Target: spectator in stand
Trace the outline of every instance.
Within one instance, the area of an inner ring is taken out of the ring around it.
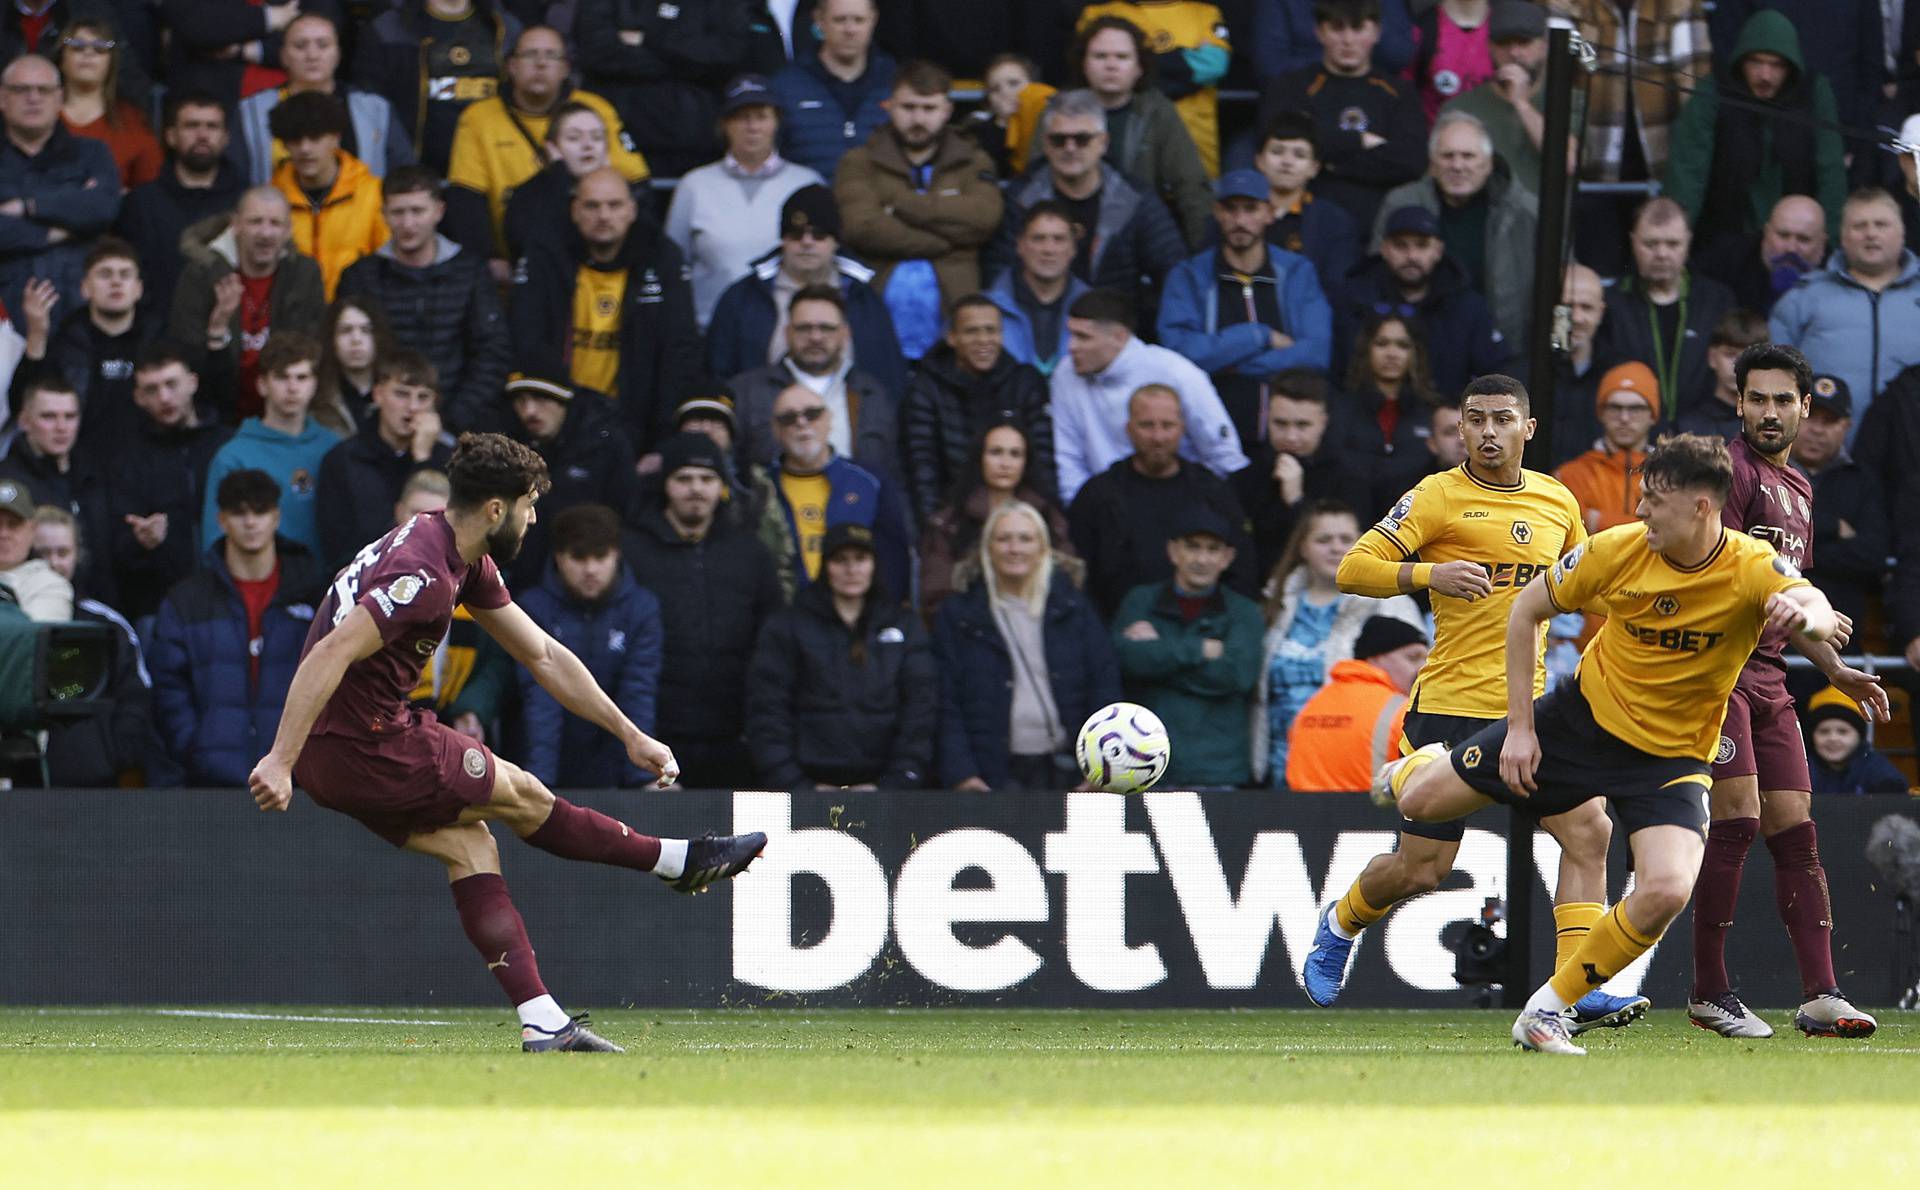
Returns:
[[[1768,341],[1768,328],[1765,319],[1747,309],[1728,310],[1714,327],[1708,342],[1707,359],[1713,382],[1711,400],[1697,400],[1678,420],[1681,432],[1719,436],[1730,443],[1741,434],[1741,422],[1737,409],[1740,394],[1736,382],[1735,365],[1741,351],[1752,344]]]
[[[1207,375],[1179,353],[1143,342],[1134,335],[1127,299],[1112,291],[1098,289],[1080,297],[1069,310],[1070,369],[1056,369],[1050,383],[1058,493],[1069,504],[1084,483],[1131,453],[1122,415],[1142,388],[1153,385],[1171,394],[1178,405],[1183,434],[1173,441],[1182,457],[1202,462],[1218,476],[1228,475],[1247,465],[1234,424]]]
[[[1431,472],[1436,473],[1457,468],[1466,461],[1467,449],[1463,431],[1463,412],[1459,404],[1443,404],[1433,409],[1427,445],[1433,460]]]
[[[159,175],[163,162],[161,149],[139,107],[121,96],[120,75],[124,52],[119,46],[114,26],[110,20],[82,19],[71,23],[60,41],[59,69],[66,88],[61,117],[67,132],[104,142],[114,158],[123,191],[149,182]]]
[[[1863,425],[1880,391],[1907,367],[1920,361],[1920,299],[1920,264],[1906,245],[1901,212],[1893,197],[1881,189],[1856,190],[1846,201],[1841,217],[1840,248],[1823,267],[1807,274],[1775,304],[1768,321],[1772,340],[1800,347],[1816,370],[1845,379]]]
[[[1046,382],[1031,368],[1014,360],[1004,349],[1000,309],[981,294],[971,294],[954,304],[945,342],[922,362],[904,402],[906,470],[916,522],[924,527],[934,512],[975,469],[975,446],[987,427],[1005,422],[1020,426],[1026,440],[1040,448],[1031,462],[1034,478],[1043,482],[1052,475],[1052,431]]]
[[[1370,316],[1394,312],[1418,320],[1426,332],[1434,383],[1441,394],[1457,394],[1475,376],[1507,371],[1514,349],[1497,328],[1486,299],[1472,286],[1465,269],[1449,256],[1438,218],[1424,207],[1408,206],[1388,213],[1378,251],[1349,275],[1335,324],[1336,370],[1350,365],[1349,350],[1359,326]]]
[[[977,551],[983,527],[996,510],[1014,500],[1036,510],[1046,519],[1051,549],[1065,557],[1073,554],[1068,523],[1059,507],[1035,486],[1045,475],[1036,459],[1036,442],[1019,422],[1005,421],[990,425],[975,438],[968,460],[968,471],[951,487],[949,498],[926,517],[920,541],[920,604],[924,618],[931,624],[940,605],[955,589],[956,569]]]
[[[1257,604],[1222,584],[1222,577],[1235,560],[1237,531],[1210,506],[1196,503],[1180,510],[1165,546],[1172,577],[1132,588],[1113,615],[1113,636],[1125,697],[1154,711],[1181,745],[1173,751],[1164,780],[1170,788],[1235,787],[1250,782],[1250,709],[1259,681],[1261,617]]]
[[[1053,554],[1045,516],[1032,506],[1010,500],[988,516],[979,542],[956,572],[957,591],[942,604],[933,628],[933,655],[942,676],[937,749],[938,783],[957,792],[1008,789],[1055,791],[1079,785],[1081,777],[1072,756],[1077,729],[1094,711],[1120,698],[1119,669],[1104,625],[1073,582],[1077,567],[1070,558]]]
[[[169,34],[170,61],[165,72],[170,86],[205,91],[215,96],[226,110],[232,111],[242,99],[262,90],[279,86],[287,79],[284,72],[270,64],[279,61],[283,33],[303,12],[300,0],[269,4],[246,0],[159,0],[160,22]],[[337,12],[332,0],[308,0],[307,11]]]
[[[1486,127],[1497,157],[1506,162],[1515,182],[1538,197],[1542,174],[1541,146],[1544,135],[1544,81],[1547,46],[1547,9],[1528,0],[1494,0],[1487,26],[1493,76],[1443,103],[1442,112],[1458,111],[1475,117]],[[1571,127],[1579,128],[1585,95],[1576,87]]]
[[[85,415],[79,451],[104,464],[133,431],[139,416],[132,400],[132,371],[139,352],[159,332],[156,320],[139,313],[143,289],[137,250],[115,236],[101,236],[85,260],[79,290],[81,304],[61,320],[57,334],[48,332],[57,297],[49,282],[30,281],[23,294],[23,320],[26,325],[23,367],[15,376],[27,379],[35,370],[49,369],[63,377],[80,399]],[[41,369],[31,366],[44,360]]]
[[[1308,0],[1256,0],[1251,23],[1253,31],[1251,56],[1256,75],[1264,83],[1290,72],[1314,67],[1322,58],[1322,45],[1317,35],[1316,6]],[[1379,19],[1382,29],[1374,57],[1383,73],[1399,79],[1412,59],[1411,22],[1405,0],[1382,0]]]
[[[876,534],[864,525],[843,521],[828,528],[821,546],[821,579],[795,594],[793,606],[777,609],[767,621],[755,648],[747,684],[746,725],[760,779],[779,789],[918,789],[927,782],[935,737],[939,679],[919,617],[902,606],[876,575]]]
[[[1842,380],[1830,375],[1815,375],[1809,410],[1791,447],[1791,462],[1810,478],[1814,495],[1812,519],[1813,537],[1811,562],[1805,573],[1828,596],[1832,605],[1859,625],[1867,622],[1869,604],[1883,589],[1892,540],[1887,511],[1887,495],[1868,472],[1848,454],[1845,443],[1851,424],[1851,396]]]
[[[1354,646],[1353,658],[1333,662],[1326,682],[1295,714],[1288,733],[1286,770],[1273,774],[1275,788],[1282,785],[1294,792],[1356,792],[1368,789],[1374,773],[1397,753],[1409,690],[1430,649],[1423,629],[1391,617],[1377,614],[1366,621]]]
[[[1030,4],[1027,0],[987,0],[958,7],[947,0],[892,0],[883,6],[877,36],[881,45],[899,60],[922,56],[940,61],[962,79],[990,80],[1007,49],[1028,60],[1027,79],[1043,77],[1030,63],[1045,63],[1049,79],[1061,72],[1067,61],[1071,27],[1067,22],[1079,5]]]
[[[1569,309],[1568,351],[1555,357],[1556,396],[1554,418],[1549,431],[1552,437],[1552,457],[1556,464],[1577,456],[1594,445],[1601,431],[1594,415],[1597,383],[1606,370],[1606,363],[1598,353],[1597,338],[1605,317],[1605,290],[1599,275],[1583,264],[1570,262],[1564,272],[1562,301]]]
[[[1153,64],[1156,86],[1173,102],[1199,154],[1200,160],[1209,178],[1220,172],[1220,140],[1217,85],[1229,69],[1232,51],[1227,25],[1219,7],[1192,0],[1106,0],[1085,6],[1076,24],[1080,33],[1102,18],[1121,18],[1142,30],[1145,42],[1154,48]]]
[[[1687,267],[1693,236],[1683,208],[1671,198],[1660,197],[1649,200],[1635,217],[1630,240],[1635,270],[1615,283],[1607,295],[1606,350],[1613,358],[1644,361],[1655,371],[1663,404],[1660,421],[1669,422],[1694,411],[1710,398],[1714,380],[1707,359],[1707,337],[1735,304],[1726,286]]]
[[[192,786],[243,786],[252,767],[271,745],[325,578],[305,548],[278,535],[278,486],[263,471],[243,470],[227,474],[216,494],[220,535],[206,553],[203,567],[173,588],[159,607],[149,651],[156,718],[172,758]]]
[[[777,364],[790,350],[786,328],[793,296],[805,287],[820,285],[839,287],[846,304],[846,317],[851,328],[852,360],[891,393],[904,392],[908,374],[885,302],[869,284],[876,274],[860,262],[839,254],[840,212],[831,188],[814,184],[794,191],[780,211],[780,247],[754,261],[749,272],[723,293],[707,329],[708,371],[717,376],[734,376],[770,363]]]
[[[346,109],[337,97],[319,92],[301,92],[274,107],[268,119],[275,139],[286,147],[287,158],[274,169],[273,184],[289,202],[294,248],[320,263],[325,296],[330,301],[341,273],[350,265],[386,243],[390,234],[381,209],[380,185],[364,163],[340,147],[349,126]]]
[[[734,376],[730,382],[744,425],[735,451],[744,465],[770,465],[781,448],[773,429],[772,410],[779,395],[797,383],[823,400],[832,417],[831,443],[837,453],[856,462],[878,476],[897,483],[901,480],[899,397],[864,370],[854,367],[850,358],[851,333],[846,304],[835,286],[802,288],[792,299],[786,331],[790,349],[779,362]]]
[[[209,548],[219,535],[217,493],[224,476],[243,469],[262,472],[274,481],[281,495],[278,531],[283,538],[297,543],[317,558],[321,552],[316,505],[316,486],[323,459],[341,440],[339,435],[317,424],[308,414],[315,400],[320,349],[316,341],[299,333],[282,333],[262,349],[258,379],[263,400],[262,415],[244,420],[234,435],[212,456],[203,485],[205,493],[201,522],[201,548]]]
[[[74,594],[70,581],[58,573],[43,559],[32,557],[36,506],[26,484],[13,479],[0,477],[0,598],[0,602],[13,602],[31,620],[39,622],[61,622],[72,618]]]
[[[1554,473],[1578,501],[1588,534],[1637,521],[1641,492],[1641,472],[1661,410],[1659,382],[1650,368],[1636,360],[1613,367],[1601,378],[1597,392],[1597,409],[1603,437],[1595,447],[1560,467]]]
[[[517,420],[512,436],[535,450],[545,460],[552,486],[539,500],[549,518],[578,505],[593,504],[626,509],[633,497],[635,455],[609,402],[599,393],[571,388],[559,376],[515,374],[506,383],[506,397]],[[504,568],[515,587],[528,587],[543,580],[549,553],[547,528],[537,520],[527,530],[518,557]]]
[[[1203,244],[1211,226],[1209,170],[1172,101],[1154,87],[1147,70],[1151,59],[1146,34],[1125,16],[1107,15],[1082,24],[1069,58],[1074,85],[1088,88],[1105,109],[1108,144],[1106,163],[1165,202],[1176,217],[1189,248]]]
[[[498,394],[509,365],[511,349],[498,299],[483,257],[460,246],[439,231],[446,212],[441,179],[424,166],[403,166],[388,174],[382,185],[382,217],[392,236],[384,245],[344,270],[339,287],[343,296],[362,292],[383,312],[393,338],[426,355],[433,363],[445,396],[445,417],[452,430],[497,431],[510,421]]]
[[[735,77],[726,87],[718,116],[726,153],[720,160],[694,168],[680,178],[667,214],[666,234],[678,247],[691,268],[697,321],[704,332],[725,289],[749,274],[756,260],[779,245],[775,233],[778,213],[795,190],[825,182],[816,171],[783,158],[775,147],[781,119],[768,82],[760,75]]]
[[[524,585],[517,600],[529,617],[582,661],[603,693],[643,732],[654,732],[662,656],[663,632],[659,599],[636,582],[620,551],[620,521],[611,508],[591,503],[574,505],[553,517],[553,559],[538,585]],[[620,739],[566,709],[523,667],[517,671],[525,749],[520,763],[543,782],[555,788],[639,788],[653,785],[659,775],[634,766]]]
[[[985,294],[1003,314],[1002,332],[1005,349],[1014,360],[1034,368],[1042,377],[1050,377],[1068,348],[1067,311],[1089,287],[1071,272],[1076,252],[1076,228],[1067,206],[1056,200],[1041,200],[1021,213],[1015,241],[1015,263],[1000,274]]]
[[[1331,301],[1338,293],[1359,254],[1358,233],[1352,216],[1336,202],[1318,197],[1308,188],[1322,173],[1319,133],[1311,116],[1304,112],[1282,111],[1265,129],[1254,156],[1254,166],[1266,180],[1269,188],[1268,203],[1276,215],[1266,234],[1268,242],[1313,262],[1319,282]]]
[[[136,248],[145,284],[144,304],[164,317],[170,306],[182,266],[182,235],[191,225],[232,212],[246,186],[239,168],[225,158],[229,142],[225,112],[213,97],[204,92],[169,92],[165,103],[162,134],[167,150],[166,162],[155,179],[126,193],[114,230]]]
[[[1406,206],[1419,206],[1435,216],[1447,254],[1465,269],[1470,286],[1486,297],[1497,329],[1509,343],[1527,343],[1533,275],[1537,202],[1533,194],[1515,184],[1508,172],[1496,171],[1491,138],[1475,117],[1456,112],[1439,117],[1431,137],[1429,176],[1389,192],[1374,227],[1374,247],[1379,248],[1388,214]]]
[[[1799,35],[1799,43],[1805,50],[1805,71],[1831,79],[1838,121],[1849,127],[1871,127],[1889,77],[1889,53],[1897,56],[1904,41],[1911,48],[1917,29],[1913,15],[1902,20],[1902,5],[1854,0],[1717,0],[1711,11],[1711,35],[1715,46],[1735,45],[1732,60],[1741,57],[1736,38],[1744,32],[1757,10],[1776,10]],[[1909,47],[1907,62],[1913,61]]]
[[[1775,204],[1760,235],[1743,240],[1731,248],[1734,259],[1698,257],[1697,268],[1730,286],[1740,306],[1766,315],[1770,313],[1777,300],[1803,276],[1820,267],[1826,261],[1829,239],[1822,204],[1804,195],[1786,195]]]
[[[1039,80],[1040,72],[1032,60],[1018,53],[1002,52],[989,60],[983,73],[983,106],[966,116],[959,127],[995,164],[997,175],[1005,181],[1023,173],[1034,149],[1034,131],[1038,111],[1057,90]]]
[[[698,433],[680,432],[662,442],[661,490],[640,501],[626,553],[638,580],[658,597],[664,637],[658,704],[658,735],[673,740],[683,785],[698,789],[746,788],[753,780],[752,749],[743,742],[748,671],[757,636],[783,600],[774,563],[763,544],[720,511],[732,471],[724,447]]]
[[[95,236],[111,227],[121,196],[118,172],[108,148],[97,139],[70,134],[61,123],[62,82],[57,68],[48,59],[29,53],[0,69],[0,122],[4,122],[5,137],[0,144],[0,212],[0,235],[6,246],[0,253],[0,303],[18,310],[25,281],[35,277],[51,281],[60,293],[77,292],[83,261]]]
[[[939,339],[947,305],[980,289],[978,249],[996,234],[1004,206],[990,160],[967,138],[950,128],[952,78],[943,67],[917,60],[900,68],[888,101],[889,122],[842,156],[833,181],[847,244],[877,268],[874,286],[885,300],[905,357],[917,362]]]
[[[81,399],[61,375],[43,372],[24,386],[17,407],[16,423],[19,431],[0,463],[0,478],[24,485],[32,504],[43,511],[58,511],[85,524],[92,541],[106,541],[109,530],[107,489],[108,471],[103,458],[76,449],[83,420]],[[101,598],[113,597],[112,572],[107,557],[88,557],[77,578],[71,566],[66,576],[87,592]]]
[[[7,6],[0,14],[0,62],[10,62],[24,54],[35,53],[59,62],[65,43],[79,24],[99,28],[120,49],[120,94],[137,107],[147,105],[153,88],[154,64],[150,47],[158,41],[150,5],[131,0],[32,0]]]
[[[688,394],[675,411],[676,433],[687,432],[704,435],[719,448],[726,488],[717,514],[732,526],[753,526],[757,521],[758,511],[752,507],[753,497],[748,469],[743,469],[735,452],[737,422],[735,404],[730,387],[710,377],[702,377],[686,390]],[[639,492],[642,497],[651,497],[652,481],[643,481]]]
[[[213,456],[232,434],[228,428],[202,416],[195,399],[201,384],[181,348],[162,338],[144,349],[134,369],[134,400],[142,415],[139,427],[113,458],[107,494],[112,534],[110,550],[120,609],[137,624],[151,615],[172,586],[193,571],[198,560],[204,479]]]
[[[346,293],[328,307],[322,340],[322,353],[314,415],[320,423],[348,438],[374,421],[372,393],[376,363],[395,349],[383,310],[372,298]]]
[[[1876,793],[1906,793],[1911,788],[1911,782],[1866,740],[1866,720],[1857,703],[1830,685],[1808,700],[1806,719],[1809,770],[1814,794],[1854,795]]]
[[[291,210],[285,195],[271,187],[256,187],[243,194],[231,217],[205,221],[183,234],[182,247],[187,262],[173,296],[166,334],[181,344],[191,367],[207,374],[212,392],[234,396],[223,414],[229,417],[253,416],[260,411],[256,375],[258,353],[276,329],[318,335],[325,319],[326,303],[320,265],[292,247]]]
[[[555,108],[547,124],[541,170],[514,188],[506,201],[502,229],[508,260],[518,260],[526,255],[530,246],[567,221],[578,180],[611,164],[611,132],[598,110],[574,99]],[[651,219],[653,207],[650,183],[644,178],[628,185],[640,215]],[[492,241],[483,235],[474,242],[463,242],[462,246],[480,256],[493,252]],[[504,268],[507,261],[495,261]]]
[[[395,122],[392,106],[382,94],[394,84],[384,79],[373,91],[347,87],[337,81],[341,60],[340,38],[334,20],[319,12],[303,12],[285,29],[279,59],[287,75],[285,86],[259,90],[240,103],[236,120],[241,136],[234,146],[243,153],[248,184],[260,185],[272,180],[292,150],[284,135],[272,127],[271,116],[280,104],[295,96],[314,93],[335,98],[345,115],[337,147],[360,163],[376,179],[415,162],[414,146],[404,126]]]
[[[1293,722],[1339,662],[1357,655],[1356,646],[1366,626],[1375,618],[1388,618],[1424,642],[1424,624],[1418,604],[1404,594],[1385,599],[1342,593],[1335,581],[1340,562],[1361,532],[1353,508],[1329,500],[1311,505],[1300,518],[1277,563],[1266,577],[1261,611],[1265,629],[1254,702],[1252,759],[1255,780],[1268,780],[1275,789],[1281,787],[1289,770],[1289,741]]]
[[[876,0],[818,0],[809,11],[821,37],[817,54],[802,54],[796,45],[793,61],[772,79],[772,88],[782,112],[781,151],[786,158],[814,170],[824,178],[833,178],[842,154],[866,141],[871,133],[888,121],[884,104],[893,90],[895,62],[872,46],[878,11]],[[803,8],[795,4],[795,26]]]
[[[1341,446],[1345,428],[1331,423],[1328,386],[1324,374],[1312,369],[1292,369],[1273,376],[1265,439],[1254,452],[1250,464],[1229,479],[1251,527],[1253,573],[1268,574],[1281,555],[1303,509],[1328,500],[1349,504],[1368,498],[1369,488],[1364,476],[1349,473]]]
[[[553,115],[570,100],[595,109],[609,135],[608,163],[628,184],[644,181],[651,173],[607,100],[588,91],[573,89],[568,82],[571,66],[565,40],[555,28],[536,24],[521,31],[507,62],[505,84],[496,95],[474,102],[459,115],[446,177],[454,191],[448,200],[467,209],[457,220],[463,226],[474,226],[477,214],[476,198],[484,201],[496,251],[505,254],[504,222],[508,198],[516,188],[539,173],[544,164],[541,147]],[[453,236],[476,251],[483,237],[476,231]],[[503,262],[496,279],[505,281],[507,271]]]
[[[508,48],[518,41],[522,28],[509,0],[407,0],[377,9],[371,20],[357,25],[351,77],[356,88],[385,94],[393,105],[393,126],[406,130],[421,162],[443,175],[447,172],[459,116],[472,104],[495,97],[508,62]]]
[[[1188,464],[1179,452],[1187,433],[1179,394],[1163,384],[1144,384],[1129,399],[1125,433],[1133,451],[1088,479],[1067,507],[1073,550],[1087,563],[1087,594],[1108,617],[1133,588],[1165,579],[1173,565],[1165,549],[1190,508],[1205,507],[1228,528],[1224,535],[1242,560],[1227,559],[1229,584],[1244,592],[1253,590],[1252,554],[1245,537],[1246,516],[1230,486],[1207,468]]]
[[[393,508],[410,475],[424,469],[443,471],[452,452],[453,438],[443,432],[438,406],[437,378],[430,362],[420,352],[402,349],[378,361],[372,400],[376,416],[368,426],[331,449],[322,460],[318,483],[317,509],[322,563],[330,572],[347,563],[359,549],[383,535],[392,525]]]
[[[632,131],[639,148],[665,176],[681,176],[713,157],[723,86],[740,71],[777,71],[787,59],[762,0],[707,0],[662,6],[615,0],[581,0],[572,24],[585,85],[609,100]]]
[[[686,268],[678,250],[652,220],[641,221],[625,178],[609,166],[581,178],[573,201],[570,227],[534,241],[516,271],[507,322],[524,370],[565,378],[573,385],[612,396],[631,444],[644,455],[672,429],[671,418],[680,393],[697,373],[699,342]]]
[[[1414,59],[1408,71],[1420,96],[1424,118],[1431,123],[1447,101],[1493,78],[1495,67],[1491,53],[1490,0],[1441,0],[1417,15],[1413,22]]]
[[[1382,0],[1314,0],[1314,31],[1321,47],[1319,63],[1273,77],[1265,86],[1257,126],[1270,128],[1282,112],[1305,112],[1315,121],[1324,167],[1313,185],[1316,196],[1341,204],[1359,228],[1371,228],[1382,200],[1390,190],[1420,176],[1427,130],[1419,98],[1411,83],[1377,69],[1373,54],[1381,38]]]
[[[1431,470],[1430,439],[1432,412],[1443,401],[1432,388],[1424,332],[1405,316],[1389,313],[1369,316],[1356,337],[1352,361],[1347,371],[1343,447],[1350,472],[1367,477],[1368,490],[1364,504],[1356,510],[1369,524]]]

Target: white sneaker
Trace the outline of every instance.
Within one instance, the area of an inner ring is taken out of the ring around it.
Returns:
[[[1436,762],[1446,757],[1448,745],[1438,742],[1425,745],[1404,757],[1383,764],[1374,776],[1370,789],[1370,797],[1375,805],[1388,809],[1397,803],[1396,777],[1413,757],[1425,754],[1434,757]]]
[[[1794,1025],[1806,1035],[1855,1039],[1869,1037],[1876,1031],[1877,1023],[1874,1017],[1856,1008],[1837,991],[1816,996],[1801,1005],[1794,1018]]]
[[[1773,1030],[1765,1021],[1752,1014],[1738,998],[1730,992],[1710,1000],[1689,1002],[1688,1017],[1694,1025],[1714,1032],[1723,1037],[1745,1039],[1761,1039],[1773,1037]]]
[[[1515,1045],[1527,1051],[1570,1056],[1584,1056],[1587,1050],[1573,1044],[1570,1038],[1570,1027],[1566,1017],[1559,1012],[1533,1010],[1522,1012],[1513,1025],[1512,1036]]]

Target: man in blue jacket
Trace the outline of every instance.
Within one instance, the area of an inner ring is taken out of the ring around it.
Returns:
[[[1311,263],[1305,257],[1268,244],[1265,232],[1274,219],[1266,178],[1254,170],[1229,171],[1216,185],[1215,217],[1223,242],[1183,262],[1169,274],[1162,297],[1158,328],[1161,342],[1208,371],[1246,451],[1256,450],[1264,438],[1270,377],[1292,367],[1326,368],[1332,347],[1331,310]]]
[[[1433,386],[1451,400],[1476,376],[1506,371],[1514,350],[1495,325],[1486,298],[1472,287],[1465,269],[1447,253],[1437,216],[1423,207],[1406,205],[1389,212],[1378,253],[1368,258],[1344,279],[1322,278],[1331,293],[1337,290],[1333,359],[1333,374],[1344,375],[1358,330],[1373,314],[1392,312],[1415,318],[1424,329]]]
[[[104,142],[68,133],[62,123],[63,83],[52,61],[36,54],[24,54],[0,70],[0,116],[6,134],[0,140],[0,202],[0,301],[18,311],[25,280],[36,276],[51,281],[62,295],[78,293],[83,262],[93,238],[113,225],[122,193],[117,168]]]
[[[878,16],[876,0],[820,0],[809,9],[795,9],[794,23],[799,25],[808,13],[823,35],[818,55],[798,59],[775,76],[771,84],[781,110],[781,153],[788,159],[816,170],[823,178],[833,178],[839,159],[848,149],[864,143],[871,132],[888,121],[883,103],[891,93],[895,68],[893,59],[871,48]]]

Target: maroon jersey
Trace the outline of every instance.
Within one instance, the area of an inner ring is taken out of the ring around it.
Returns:
[[[1787,561],[1803,572],[1810,564],[1812,540],[1811,515],[1813,492],[1809,479],[1793,467],[1778,467],[1756,453],[1742,437],[1732,438],[1729,447],[1732,463],[1732,491],[1722,513],[1723,524],[1769,543]],[[1749,675],[1773,677],[1784,676],[1782,653],[1788,635],[1783,629],[1765,632],[1741,677],[1744,686]]]
[[[425,665],[447,633],[456,604],[487,611],[505,606],[511,599],[490,556],[469,566],[457,552],[453,531],[440,512],[421,513],[362,549],[335,578],[311,625],[302,658],[358,605],[366,608],[384,641],[382,649],[350,666],[314,725],[313,734],[382,735],[406,729],[416,720],[407,700]]]

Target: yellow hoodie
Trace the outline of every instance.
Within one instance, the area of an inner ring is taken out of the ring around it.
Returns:
[[[382,212],[381,183],[356,156],[339,151],[340,169],[331,191],[317,209],[297,181],[291,160],[284,161],[274,170],[273,185],[285,195],[291,207],[292,237],[296,250],[315,259],[321,268],[325,295],[329,302],[333,299],[338,278],[349,265],[385,244],[390,234]]]

